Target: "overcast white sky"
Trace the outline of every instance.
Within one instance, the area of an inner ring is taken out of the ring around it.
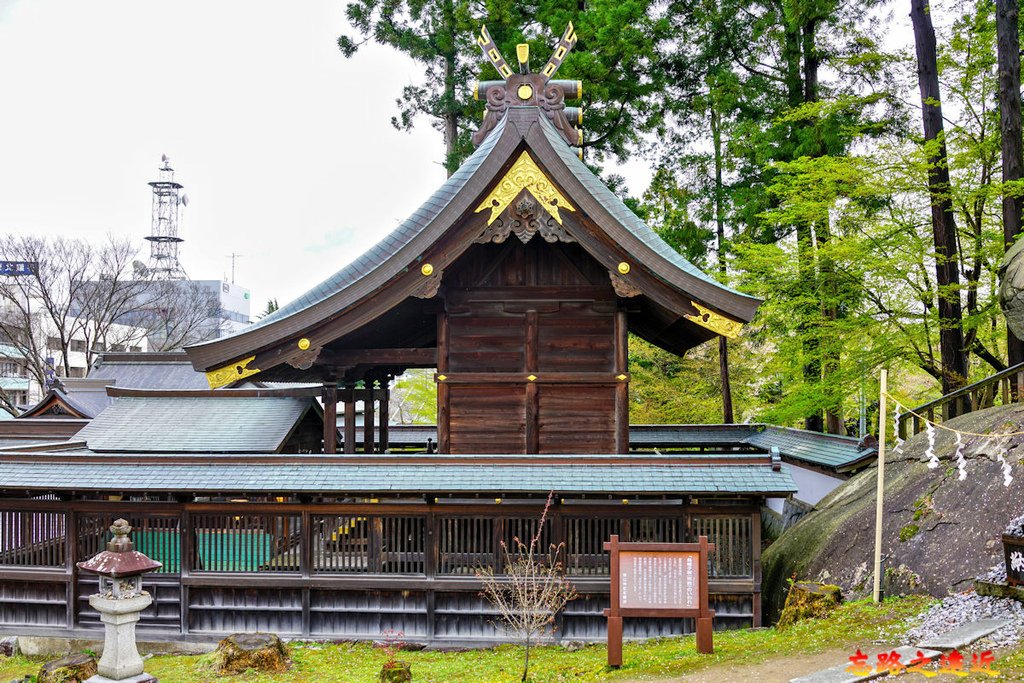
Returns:
[[[0,0],[0,232],[60,234],[99,239],[106,233],[129,234],[141,241],[149,230],[151,196],[147,182],[156,179],[161,154],[168,154],[191,202],[183,215],[181,260],[192,278],[220,278],[231,269],[228,253],[240,253],[235,281],[252,289],[254,313],[273,295],[287,302],[339,268],[392,229],[444,181],[441,137],[425,123],[411,134],[396,131],[389,123],[401,86],[417,78],[417,66],[392,51],[371,46],[349,61],[335,47],[336,36],[347,29],[343,0],[309,0],[271,3],[234,0],[101,0]]]
[[[0,232],[72,235],[99,240],[108,232],[141,240],[149,232],[151,195],[147,182],[156,179],[161,154],[168,154],[190,200],[183,219],[181,260],[191,278],[216,279],[230,272],[229,254],[238,252],[236,282],[253,290],[253,314],[272,296],[285,303],[337,270],[395,227],[444,181],[442,138],[424,119],[410,135],[389,125],[401,86],[420,79],[418,66],[391,50],[370,45],[348,60],[336,50],[336,36],[348,30],[343,0],[268,2],[261,0],[0,0]],[[635,194],[643,191],[650,176],[639,161],[622,170]]]

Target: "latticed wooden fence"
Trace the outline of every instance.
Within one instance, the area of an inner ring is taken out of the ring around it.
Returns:
[[[97,588],[93,577],[79,574],[74,564],[104,549],[113,519],[125,517],[133,527],[132,537],[138,549],[164,564],[144,581],[156,600],[143,616],[141,628],[172,633],[218,634],[255,629],[304,636],[371,638],[392,627],[412,639],[455,641],[501,640],[493,609],[480,596],[476,572],[483,567],[503,568],[503,549],[537,536],[541,506],[531,503],[492,505],[431,504],[157,503],[33,501],[0,501],[0,626],[72,630],[99,629],[100,621],[86,599]],[[605,631],[601,611],[608,603],[608,558],[601,545],[614,533],[626,541],[685,542],[706,534],[718,549],[710,561],[711,591],[718,614],[718,626],[726,628],[760,623],[760,532],[758,512],[750,507],[685,505],[676,504],[554,505],[537,543],[540,549],[554,548],[581,595],[558,619],[562,638],[600,639]],[[629,625],[631,635],[640,636],[691,631],[688,620],[645,620]]]

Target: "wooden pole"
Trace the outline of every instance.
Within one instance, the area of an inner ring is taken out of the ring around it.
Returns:
[[[699,598],[699,616],[695,619],[696,633],[696,647],[698,652],[702,654],[713,654],[713,617],[714,613],[710,610],[709,599],[708,572],[708,559],[710,551],[714,549],[714,545],[709,544],[707,536],[701,535],[699,539],[699,585],[700,589]]]
[[[886,426],[888,419],[886,405],[887,381],[887,370],[882,368],[880,376],[879,417],[878,442],[878,460],[877,477],[874,567],[873,600],[877,604],[880,600],[881,574],[881,556],[883,513]]]
[[[622,666],[623,626],[623,618],[620,613],[620,578],[619,535],[611,535],[609,542],[604,543],[604,548],[610,552],[610,608],[605,611],[607,618],[607,662],[609,667],[617,668]]]

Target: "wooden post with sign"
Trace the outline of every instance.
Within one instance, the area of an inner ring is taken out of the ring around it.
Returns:
[[[610,608],[603,611],[607,618],[608,650],[608,665],[614,667],[622,666],[623,617],[690,617],[695,620],[697,649],[701,654],[713,653],[713,623],[714,611],[709,608],[708,581],[708,557],[715,549],[715,544],[709,544],[706,536],[700,536],[697,543],[620,543],[618,535],[612,535],[609,541],[604,543],[604,549],[610,552]]]

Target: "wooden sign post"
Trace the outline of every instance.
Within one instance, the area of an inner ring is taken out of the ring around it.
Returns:
[[[610,608],[603,611],[607,618],[608,666],[617,667],[622,665],[623,617],[691,617],[695,619],[697,651],[707,655],[713,652],[712,636],[714,611],[709,608],[708,583],[708,555],[715,550],[715,544],[709,544],[706,536],[700,536],[698,543],[620,543],[617,535],[612,535],[610,541],[604,543],[604,549],[611,553],[610,563],[611,591]]]

